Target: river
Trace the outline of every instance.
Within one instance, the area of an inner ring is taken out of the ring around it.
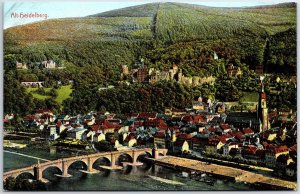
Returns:
[[[70,172],[73,176],[69,178],[56,178],[55,176],[45,173],[46,178],[53,178],[47,185],[47,190],[52,191],[66,191],[68,190],[73,191],[78,190],[85,191],[105,191],[128,190],[157,191],[161,191],[163,190],[168,191],[191,190],[189,191],[198,190],[247,190],[253,190],[253,188],[248,185],[241,183],[236,183],[224,180],[213,179],[210,177],[214,184],[210,185],[204,182],[200,182],[193,178],[188,177],[188,178],[182,176],[182,172],[169,169],[155,165],[151,166],[145,164],[140,167],[127,167],[124,169],[117,171],[107,171],[94,174],[84,174],[74,169]],[[6,152],[4,152],[4,172],[15,169],[31,165],[37,163],[37,159],[22,156]],[[27,149],[20,150],[12,149],[5,149],[7,150],[42,158],[52,160],[59,157],[56,155],[50,155],[47,151]],[[55,173],[50,171],[49,171],[49,173]]]

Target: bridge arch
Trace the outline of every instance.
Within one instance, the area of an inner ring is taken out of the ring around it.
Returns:
[[[130,163],[134,162],[134,159],[131,154],[126,152],[122,152],[122,153],[115,155],[115,157],[117,165],[124,165],[121,163],[126,162],[130,162]]]
[[[143,162],[145,157],[152,157],[152,154],[150,152],[146,151],[142,152],[139,152],[137,155],[136,159],[137,163],[139,160],[139,162]]]
[[[57,166],[51,166],[53,165],[45,167],[42,171],[42,177],[47,179],[51,181],[52,179],[54,180],[58,179],[55,177],[55,173],[56,174],[62,175],[63,173],[61,168]]]
[[[35,179],[35,177],[33,173],[31,172],[23,172],[19,174],[14,178],[17,180],[31,179]]]
[[[86,160],[85,159],[83,160],[75,160],[71,162],[69,162],[69,163],[66,167],[66,168],[68,172],[68,174],[71,167],[83,170],[87,170],[88,168],[88,164]],[[82,165],[80,169],[79,167],[79,163],[80,164]],[[78,165],[77,167],[75,166]]]
[[[91,164],[93,169],[95,169],[100,170],[99,166],[111,166],[111,159],[109,157],[105,156],[100,156],[96,158],[92,161],[92,163]]]

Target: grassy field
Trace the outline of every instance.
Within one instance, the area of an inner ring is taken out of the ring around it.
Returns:
[[[55,101],[59,103],[61,105],[63,101],[69,98],[70,98],[71,92],[72,94],[73,89],[71,89],[71,85],[66,85],[68,86],[62,86],[58,89],[56,90],[57,94],[57,98],[56,96]]]
[[[243,96],[240,100],[240,102],[257,102],[258,100],[258,93],[256,92],[243,92]]]
[[[67,99],[71,97],[70,96],[73,90],[71,89],[71,85],[65,85],[67,86],[62,86],[60,87],[56,90],[57,96],[55,99],[56,102],[60,105],[62,105],[62,102]],[[50,98],[52,97],[48,95],[42,95],[35,92],[36,90],[37,92],[38,88],[26,88],[26,92],[29,93],[31,93],[33,97],[37,99],[44,100]],[[52,88],[44,88],[44,89],[46,93],[50,92]]]
[[[42,95],[35,92],[36,90],[37,92],[38,88],[26,88],[26,92],[29,93],[31,93],[33,97],[40,100],[44,100],[50,98],[51,96],[46,95]],[[44,89],[46,93],[50,92],[51,88],[44,88]]]

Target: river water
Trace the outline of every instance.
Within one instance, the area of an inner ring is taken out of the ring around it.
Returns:
[[[253,190],[253,188],[248,185],[241,183],[236,183],[229,181],[209,178],[215,183],[212,186],[204,182],[200,182],[195,178],[188,177],[188,178],[182,176],[182,172],[154,165],[149,165],[145,164],[140,167],[127,167],[124,169],[117,171],[103,171],[96,174],[85,174],[74,169],[70,170],[71,178],[57,178],[51,170],[45,173],[45,178],[52,179],[47,185],[47,189],[50,191],[64,191],[68,190],[73,191],[77,190],[96,191],[137,190],[146,191],[160,191],[199,190],[244,190]],[[4,172],[10,170],[27,166],[37,163],[36,159],[26,157],[4,152]],[[57,158],[57,156],[51,156],[48,152],[41,150],[34,151],[25,149],[21,150],[9,150],[51,160]]]

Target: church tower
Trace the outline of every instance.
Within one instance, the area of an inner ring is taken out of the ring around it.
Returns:
[[[264,91],[264,83],[263,85],[264,76],[260,76],[261,86],[261,90],[259,94],[259,99],[257,113],[259,121],[261,125],[260,132],[262,132],[268,129],[269,127],[268,111],[267,104],[267,97],[265,92]]]

